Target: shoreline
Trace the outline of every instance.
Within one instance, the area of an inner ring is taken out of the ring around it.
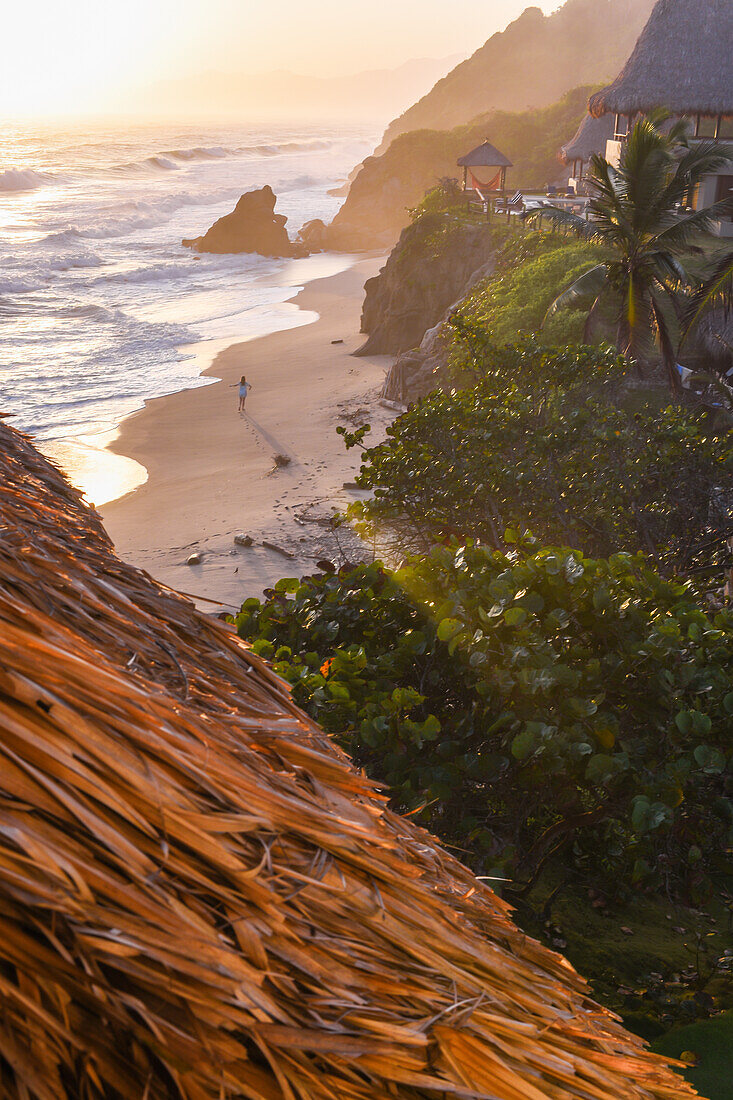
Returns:
[[[359,451],[347,452],[335,430],[337,424],[371,423],[374,443],[380,439],[394,412],[379,405],[379,393],[390,356],[354,358],[352,353],[364,340],[358,331],[365,281],[379,270],[385,256],[358,258],[337,274],[309,281],[287,304],[302,314],[317,315],[294,326],[231,344],[222,349],[201,374],[221,381],[147,400],[144,408],[122,420],[109,451],[143,465],[149,479],[126,495],[98,508],[119,554],[169,586],[232,608],[285,576],[299,576],[313,569],[317,560],[334,554],[334,535],[327,517],[361,495],[343,484],[352,482],[359,466]],[[252,384],[244,416],[238,415],[236,382],[243,372]],[[255,544],[248,548],[234,544],[234,534],[249,534]],[[274,456],[279,453],[291,459],[287,466],[275,467]],[[185,564],[193,552],[203,555],[200,565]]]
[[[356,255],[325,252],[298,259],[285,260],[279,270],[257,276],[253,283],[269,289],[283,289],[287,294],[282,300],[261,304],[230,316],[244,331],[206,337],[179,346],[180,360],[186,364],[189,382],[142,400],[142,404],[125,412],[105,425],[93,426],[77,435],[61,436],[35,441],[41,452],[61,467],[68,478],[98,508],[122,498],[145,483],[148,476],[146,468],[133,458],[116,453],[111,445],[127,420],[143,411],[151,401],[204,385],[215,384],[218,380],[210,370],[219,353],[236,343],[241,343],[313,323],[317,316],[299,308],[294,302],[302,290],[315,280],[340,274],[359,260]]]

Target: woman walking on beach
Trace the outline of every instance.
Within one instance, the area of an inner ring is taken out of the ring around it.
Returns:
[[[239,384],[239,412],[244,412],[245,408],[246,398],[251,386],[246,380],[246,376],[242,375]]]

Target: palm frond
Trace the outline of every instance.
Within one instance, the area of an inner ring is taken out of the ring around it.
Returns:
[[[683,331],[682,344],[686,340],[690,332],[712,305],[722,302],[728,303],[733,295],[733,249],[719,258],[708,276],[691,297],[683,318]]]
[[[542,222],[546,219],[556,227],[570,229],[580,237],[586,240],[593,240],[595,236],[594,227],[583,218],[571,212],[554,207],[542,207],[538,209],[528,211],[521,217],[526,223],[532,225],[538,222]]]
[[[724,200],[711,206],[684,216],[675,218],[669,221],[647,242],[648,250],[659,251],[663,249],[670,252],[686,252],[702,237],[711,234],[716,220],[725,213],[729,206],[729,200]]]
[[[543,326],[550,317],[563,309],[583,307],[598,298],[607,281],[607,265],[599,264],[587,271],[556,297],[548,309],[543,322]]]

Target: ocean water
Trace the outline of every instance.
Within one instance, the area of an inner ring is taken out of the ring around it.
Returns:
[[[88,440],[110,431],[147,398],[210,382],[198,376],[207,363],[207,349],[298,323],[292,307],[282,305],[306,279],[340,269],[347,261],[332,256],[303,261],[273,260],[252,255],[208,256],[183,249],[180,238],[202,234],[216,218],[230,211],[242,192],[270,183],[278,197],[277,211],[286,215],[291,236],[310,218],[331,219],[341,202],[329,193],[374,146],[377,127],[340,125],[304,127],[118,125],[104,124],[68,127],[9,125],[0,130],[0,412],[13,414],[12,424],[32,434],[52,454],[58,441]]]

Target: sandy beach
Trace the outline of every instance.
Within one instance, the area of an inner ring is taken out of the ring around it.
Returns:
[[[334,539],[326,520],[360,494],[343,486],[352,481],[360,465],[358,448],[347,452],[335,427],[372,423],[372,439],[379,440],[394,413],[379,403],[378,394],[390,360],[386,357],[354,358],[352,353],[364,339],[358,334],[364,282],[380,269],[384,256],[358,260],[348,271],[309,283],[293,301],[302,310],[318,314],[316,322],[231,346],[220,352],[206,372],[221,382],[149,401],[144,409],[124,421],[110,449],[141,462],[149,474],[145,485],[99,509],[119,554],[173,588],[234,608],[284,576],[299,576],[313,570],[317,559],[334,555]],[[243,373],[252,385],[244,415],[239,415],[236,383]],[[235,546],[233,537],[241,532],[255,540],[252,547]],[[275,465],[274,455],[286,455],[291,462],[282,468]],[[201,564],[187,565],[187,558],[200,552]]]

